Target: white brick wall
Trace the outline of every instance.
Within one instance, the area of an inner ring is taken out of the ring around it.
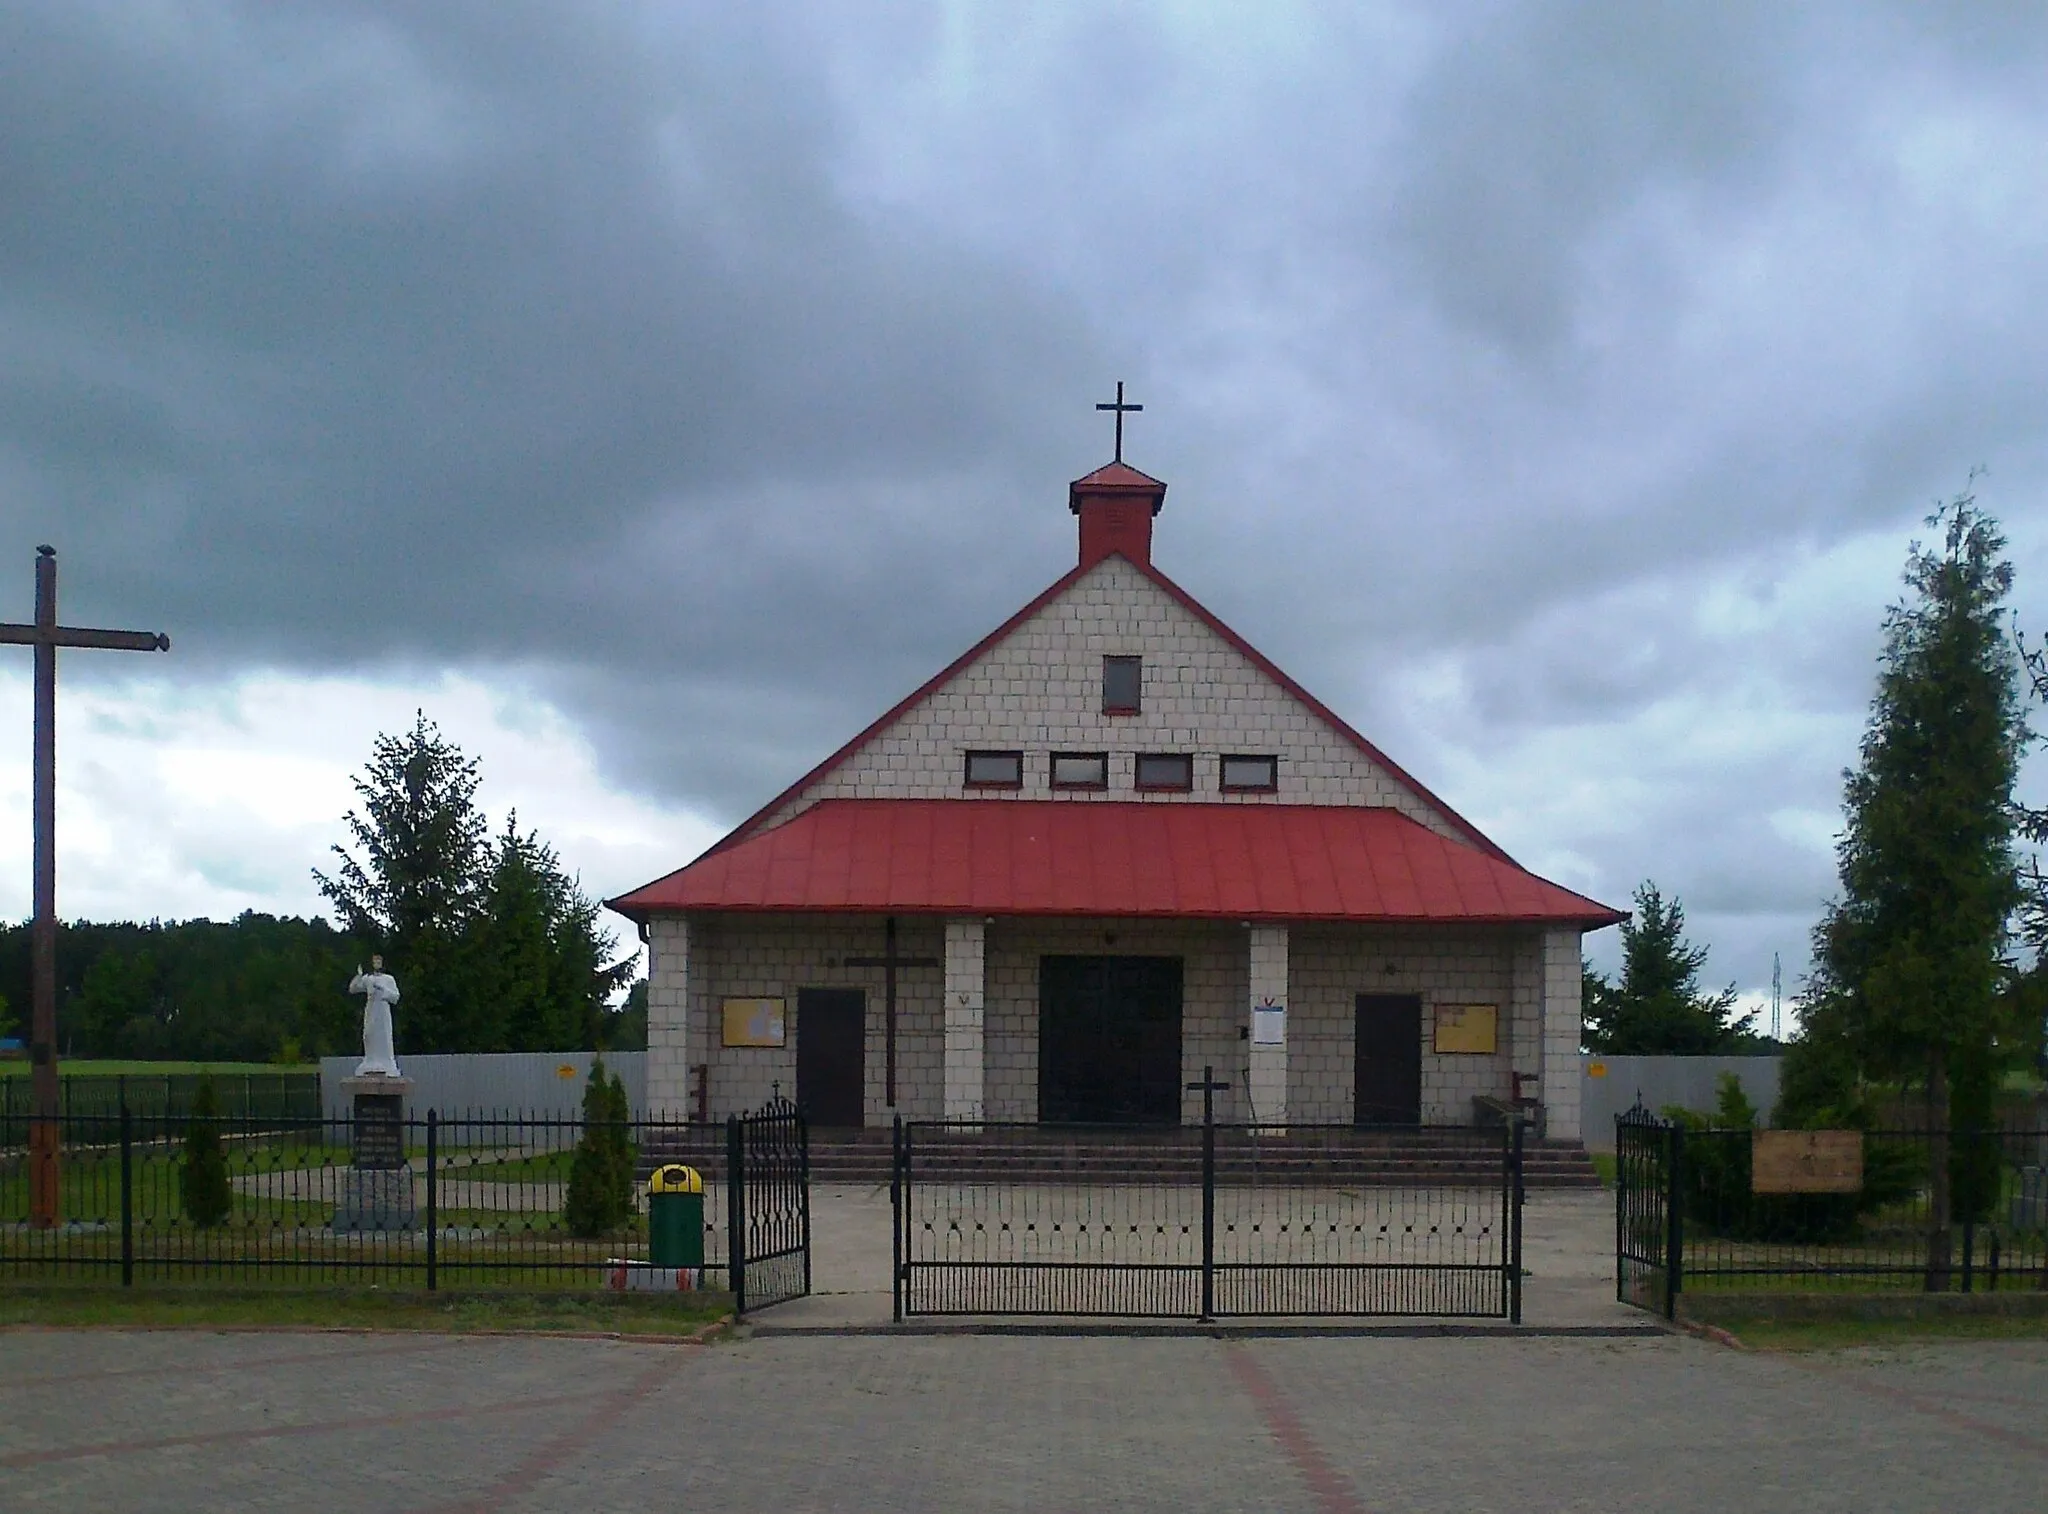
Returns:
[[[1296,925],[1290,933],[1289,1110],[1292,1119],[1315,1122],[1347,1121],[1353,1117],[1356,998],[1360,993],[1419,995],[1422,1044],[1422,1118],[1428,1123],[1469,1124],[1473,1095],[1512,1095],[1514,957],[1526,933],[1507,928],[1405,929],[1392,927]],[[1432,1007],[1437,1003],[1493,1003],[1501,1007],[1502,1048],[1495,1056],[1434,1053]]]
[[[796,1097],[796,1052],[800,1035],[799,990],[806,987],[857,988],[865,990],[864,1105],[867,1124],[886,1125],[884,969],[845,966],[846,957],[879,957],[884,951],[884,922],[879,916],[701,915],[692,919],[688,1038],[710,1070],[710,1107],[714,1118],[756,1107],[774,1094]],[[942,969],[898,969],[898,1109],[907,1118],[939,1118],[943,1112],[944,1050]],[[726,1048],[720,1045],[719,1006],[724,997],[785,997],[788,1014],[787,1044],[781,1048]],[[939,920],[905,916],[899,921],[898,952],[944,959],[944,926]]]
[[[1546,1133],[1553,1138],[1578,1139],[1581,1135],[1580,1106],[1582,1087],[1579,1060],[1583,986],[1580,932],[1571,928],[1543,932],[1542,941],[1544,1020],[1542,1064]]]
[[[1481,926],[1440,930],[1370,926],[1243,927],[1232,922],[998,919],[994,922],[903,917],[898,950],[941,959],[945,969],[910,968],[899,971],[898,1108],[909,1118],[1036,1119],[1038,1091],[1038,958],[1047,954],[1171,955],[1183,961],[1182,1066],[1186,1083],[1211,1064],[1232,1089],[1217,1097],[1220,1118],[1253,1119],[1245,1092],[1283,1076],[1284,1097],[1255,1094],[1257,1117],[1336,1123],[1352,1118],[1356,996],[1364,992],[1419,995],[1424,1119],[1466,1124],[1474,1095],[1512,1096],[1514,1069],[1539,1072],[1552,1135],[1578,1134],[1578,933]],[[885,1124],[882,969],[846,967],[845,958],[882,953],[884,921],[872,917],[719,915],[656,919],[651,928],[649,1104],[688,1112],[692,1064],[707,1063],[713,1117],[756,1106],[776,1091],[794,1097],[799,989],[852,986],[866,991],[865,1108],[869,1124]],[[789,1004],[789,1044],[779,1050],[721,1047],[717,1007],[726,996],[784,996]],[[1501,1007],[1501,1047],[1495,1055],[1437,1055],[1431,1048],[1434,1004],[1490,1002]],[[1288,1005],[1288,1045],[1262,1072],[1246,1037],[1250,1004],[1268,995]],[[1183,1095],[1183,1118],[1198,1118],[1199,1094]]]
[[[649,922],[648,1048],[646,1078],[646,1101],[649,1118],[663,1119],[688,1118],[693,1112],[689,1079],[690,1055],[689,1018],[686,1011],[689,1001],[690,933],[686,918],[659,915]]]
[[[1389,806],[1449,837],[1464,839],[1447,821],[1128,562],[1112,556],[1088,574],[769,819],[777,825],[820,799],[840,797],[1185,801]],[[1106,654],[1144,657],[1142,714],[1116,717],[1101,713],[1101,660]],[[1188,752],[1196,756],[1194,790],[1187,794],[1136,794],[1133,785],[1137,752]],[[1026,752],[1022,792],[962,789],[964,751],[983,748]],[[1223,753],[1279,754],[1277,794],[1221,794],[1217,758]],[[1110,752],[1108,791],[1052,791],[1047,754],[1054,751]]]

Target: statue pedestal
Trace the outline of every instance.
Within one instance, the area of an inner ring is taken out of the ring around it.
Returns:
[[[342,1174],[341,1190],[332,1228],[338,1233],[409,1231],[417,1227],[418,1209],[414,1178],[405,1156],[404,1099],[414,1085],[410,1078],[372,1075],[342,1079],[341,1088],[353,1101],[352,1166]]]

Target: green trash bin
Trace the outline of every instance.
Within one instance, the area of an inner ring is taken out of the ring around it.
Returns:
[[[704,1265],[703,1226],[703,1179],[697,1171],[683,1164],[665,1164],[651,1174],[648,1185],[649,1203],[650,1265],[659,1268],[700,1268]]]

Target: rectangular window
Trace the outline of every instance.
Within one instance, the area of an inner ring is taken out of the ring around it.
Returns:
[[[1277,757],[1269,756],[1224,755],[1220,760],[1219,788],[1225,792],[1275,792],[1277,788]]]
[[[1107,755],[1103,753],[1084,754],[1056,753],[1051,758],[1051,786],[1056,789],[1106,789],[1108,785]]]
[[[1103,712],[1107,714],[1135,714],[1141,712],[1142,658],[1133,656],[1106,656],[1103,660]]]
[[[1136,787],[1141,790],[1168,791],[1189,791],[1193,785],[1193,758],[1185,754],[1141,754],[1136,760]]]
[[[965,786],[971,788],[1021,788],[1023,755],[1018,751],[968,751],[965,760]]]

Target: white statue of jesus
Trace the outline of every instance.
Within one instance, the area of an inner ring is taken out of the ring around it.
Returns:
[[[391,1006],[398,1001],[400,994],[395,979],[383,971],[382,955],[372,955],[370,973],[364,974],[359,965],[348,992],[365,995],[363,1026],[364,1058],[356,1070],[356,1076],[372,1075],[401,1076],[395,1058]]]

